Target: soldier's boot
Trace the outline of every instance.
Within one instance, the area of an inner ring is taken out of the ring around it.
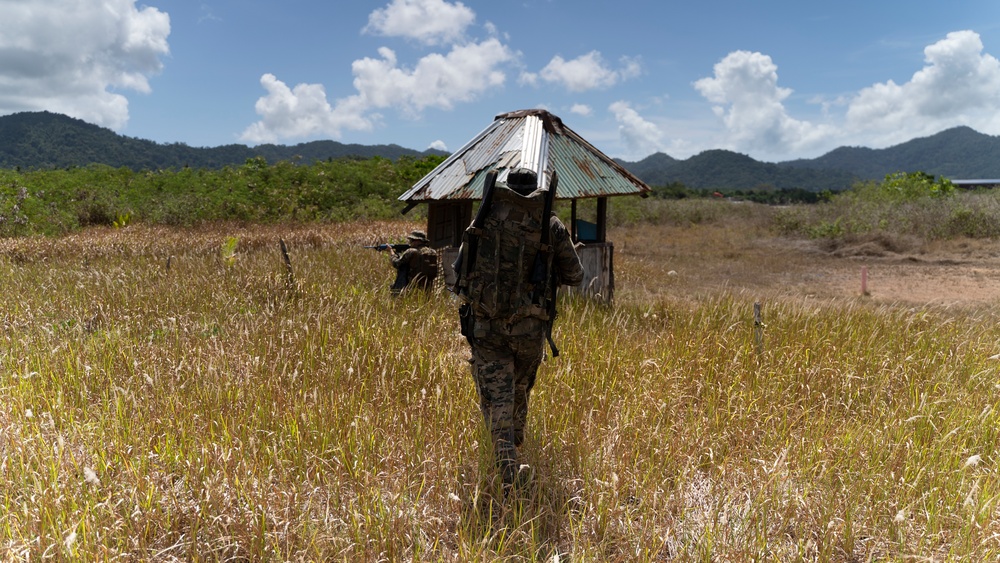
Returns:
[[[495,440],[495,457],[498,471],[505,489],[514,485],[516,480],[519,466],[517,451],[512,441],[504,438],[499,438]]]
[[[520,449],[523,443],[524,439],[524,428],[516,428],[512,433],[512,438],[513,444],[515,448]]]
[[[499,446],[496,451],[498,471],[502,480],[502,483],[505,494],[515,489],[525,487],[531,479],[531,467],[520,462],[517,450],[512,440],[499,440],[496,442]]]
[[[525,402],[518,405],[516,405],[514,411],[511,432],[511,439],[515,448],[519,449],[523,443],[524,439],[527,414],[527,403]]]
[[[523,443],[527,424],[529,401],[530,394],[534,381],[534,376],[532,376],[526,385],[522,384],[518,384],[515,388],[511,425],[512,433],[512,439],[516,447],[519,449]]]

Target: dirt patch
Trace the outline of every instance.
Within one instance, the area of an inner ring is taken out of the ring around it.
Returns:
[[[1000,303],[1000,263],[993,261],[959,260],[951,258],[933,258],[911,259],[905,257],[899,260],[872,260],[863,266],[868,272],[868,290],[871,297],[875,300],[915,304],[972,305],[990,305]]]
[[[817,299],[865,299],[871,302],[904,306],[937,306],[975,308],[1000,305],[1000,241],[980,240],[960,240],[926,243],[914,239],[879,236],[831,241],[789,239],[717,225],[664,229],[654,235],[656,242],[640,240],[655,234],[647,229],[641,235],[625,231],[616,233],[616,286],[621,296],[632,291],[696,296],[719,290],[736,291],[766,298]]]
[[[836,257],[844,258],[859,257],[881,257],[922,252],[922,245],[919,240],[909,237],[898,237],[879,233],[865,236],[851,236],[834,239],[822,239],[809,242],[822,251]]]
[[[927,246],[915,245],[878,254],[833,255],[845,259],[843,265],[832,261],[828,266],[831,270],[853,275],[856,291],[860,294],[861,270],[865,269],[868,275],[867,288],[870,297],[876,300],[909,304],[969,305],[974,306],[1000,304],[1000,242],[976,240],[940,241]]]

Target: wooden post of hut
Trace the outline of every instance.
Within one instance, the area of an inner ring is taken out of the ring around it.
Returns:
[[[597,214],[596,221],[592,223],[578,218],[577,199],[571,202],[571,231],[573,243],[581,243],[577,250],[584,267],[585,279],[576,291],[610,302],[614,296],[614,244],[607,240],[607,197],[598,197],[597,202]]]

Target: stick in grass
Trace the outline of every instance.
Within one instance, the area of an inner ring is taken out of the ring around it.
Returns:
[[[287,278],[286,281],[289,287],[294,286],[294,277],[292,265],[290,259],[285,241],[281,238],[279,238],[279,244],[286,270],[286,274]]]
[[[761,309],[762,307],[760,302],[755,302],[753,307],[754,321],[754,336],[757,353],[762,355],[763,349],[763,332],[764,324],[762,320],[762,316]]]

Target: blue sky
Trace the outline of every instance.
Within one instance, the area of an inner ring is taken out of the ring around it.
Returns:
[[[994,136],[1000,132],[1000,0],[805,2],[801,1],[691,0],[523,0],[518,2],[425,0],[339,1],[287,0],[0,0],[0,114],[46,110],[71,115],[133,137],[194,146],[273,143],[290,144],[319,139],[365,144],[395,143],[409,148],[457,150],[502,112],[528,108],[546,108],[608,155],[636,161],[657,151],[684,159],[707,149],[724,148],[770,162],[819,156],[839,146],[886,147],[962,124]]]

